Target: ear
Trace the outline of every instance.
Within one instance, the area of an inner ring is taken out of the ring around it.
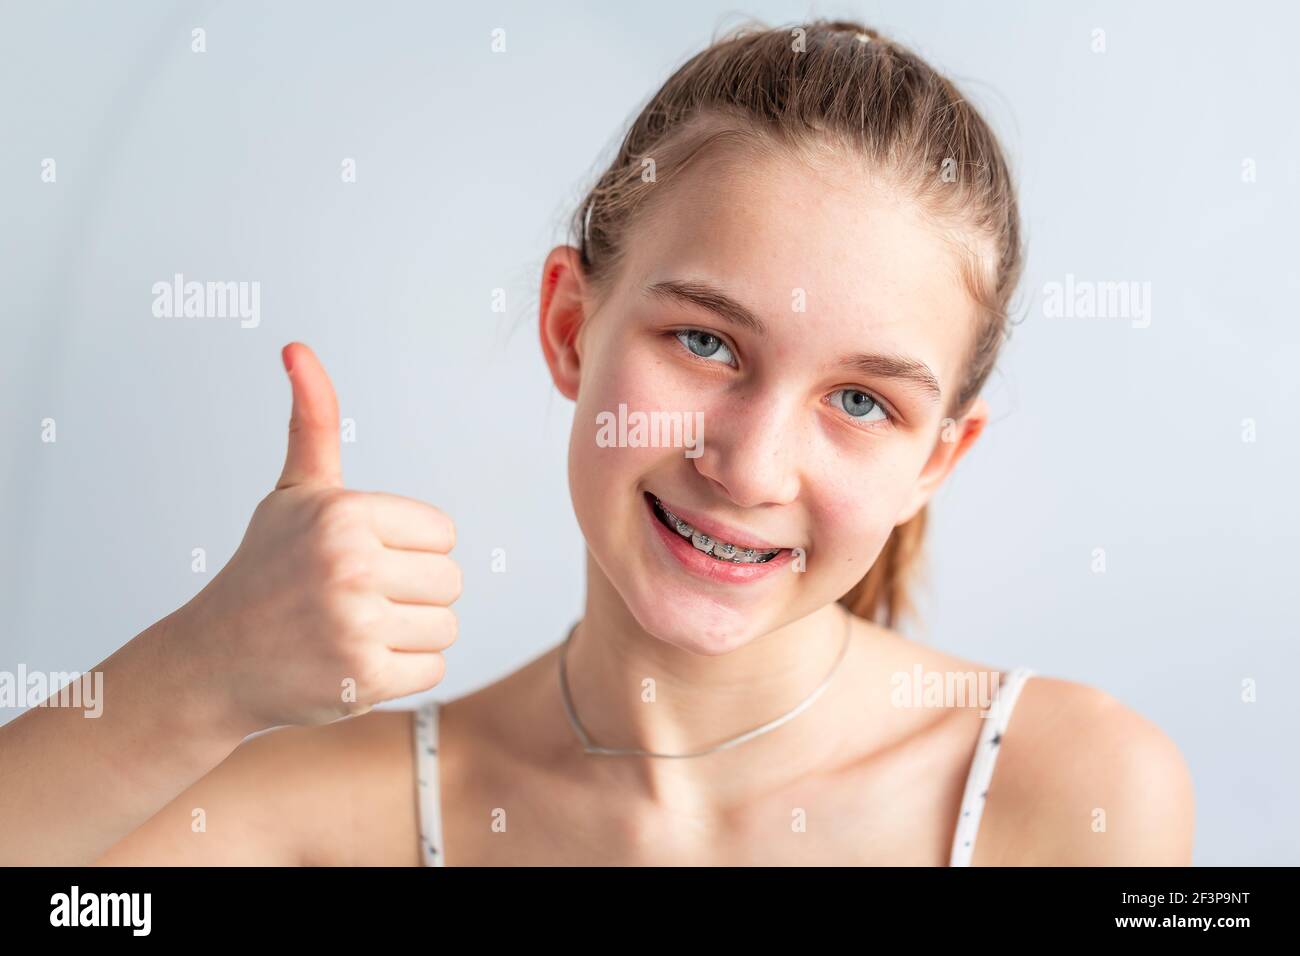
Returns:
[[[583,325],[587,300],[585,279],[578,250],[571,246],[556,246],[547,256],[542,274],[539,315],[540,337],[542,349],[557,389],[570,400],[576,400],[580,380],[581,362],[579,334]]]
[[[980,396],[972,404],[970,409],[960,420],[944,419],[934,448],[929,459],[920,473],[912,502],[895,524],[900,525],[911,519],[926,505],[960,460],[974,443],[988,423],[990,410],[984,399]]]

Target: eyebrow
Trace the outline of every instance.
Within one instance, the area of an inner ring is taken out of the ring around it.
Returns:
[[[649,295],[678,303],[690,304],[706,309],[731,324],[747,330],[760,337],[767,336],[768,327],[752,310],[711,284],[698,280],[663,280],[647,286],[645,292]],[[926,364],[910,357],[884,353],[857,353],[843,357],[840,364],[868,375],[896,379],[924,394],[933,403],[938,403],[943,397],[937,378]]]

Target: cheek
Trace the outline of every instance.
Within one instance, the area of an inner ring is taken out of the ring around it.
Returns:
[[[634,327],[621,338],[607,343],[597,358],[598,365],[592,369],[591,380],[593,392],[615,408],[618,402],[627,403],[629,407],[647,411],[671,409],[680,406],[684,392],[690,389],[690,379],[682,375],[680,363],[672,360],[669,346],[682,347],[665,336]]]
[[[602,431],[602,421],[618,421],[621,405],[626,407],[625,414],[671,409],[680,406],[681,398],[671,376],[663,367],[662,361],[643,349],[624,346],[588,355],[589,366],[583,378],[575,408],[569,451],[570,482],[577,509],[592,518],[603,508],[619,500],[611,495],[628,491],[640,476],[648,474],[670,457],[683,458],[681,449],[647,446],[609,446],[600,440],[602,435],[609,436],[608,426]]]
[[[858,573],[864,573],[875,560],[895,525],[897,517],[910,500],[911,486],[898,471],[883,467],[855,470],[859,477],[851,481],[837,479],[821,498],[824,503],[818,510],[816,541],[820,542],[821,556],[837,565],[847,565]]]
[[[610,476],[618,476],[664,457],[671,449],[651,447],[601,447],[597,437],[601,430],[601,419],[618,421],[621,406],[625,406],[625,414],[695,410],[679,377],[674,375],[669,363],[644,342],[623,343],[589,356],[589,370],[584,376],[575,409],[572,446],[573,456],[577,461]]]

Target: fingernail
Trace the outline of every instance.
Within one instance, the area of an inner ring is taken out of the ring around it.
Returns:
[[[286,345],[282,350],[282,360],[286,373],[291,373],[292,367],[292,361],[290,357],[290,345]]]

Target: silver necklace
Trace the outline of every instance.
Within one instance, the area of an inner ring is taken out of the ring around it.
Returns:
[[[608,748],[593,744],[576,715],[568,685],[565,665],[567,650],[580,621],[572,626],[561,647],[559,658],[559,679],[564,707],[570,723],[583,746],[585,753],[596,755],[630,755],[669,758],[688,758],[702,756],[738,745],[784,724],[808,708],[825,690],[844,658],[851,639],[851,613],[843,610],[845,626],[844,641],[838,656],[824,679],[806,698],[788,712],[760,726],[701,751],[681,754],[664,754],[637,748]]]

